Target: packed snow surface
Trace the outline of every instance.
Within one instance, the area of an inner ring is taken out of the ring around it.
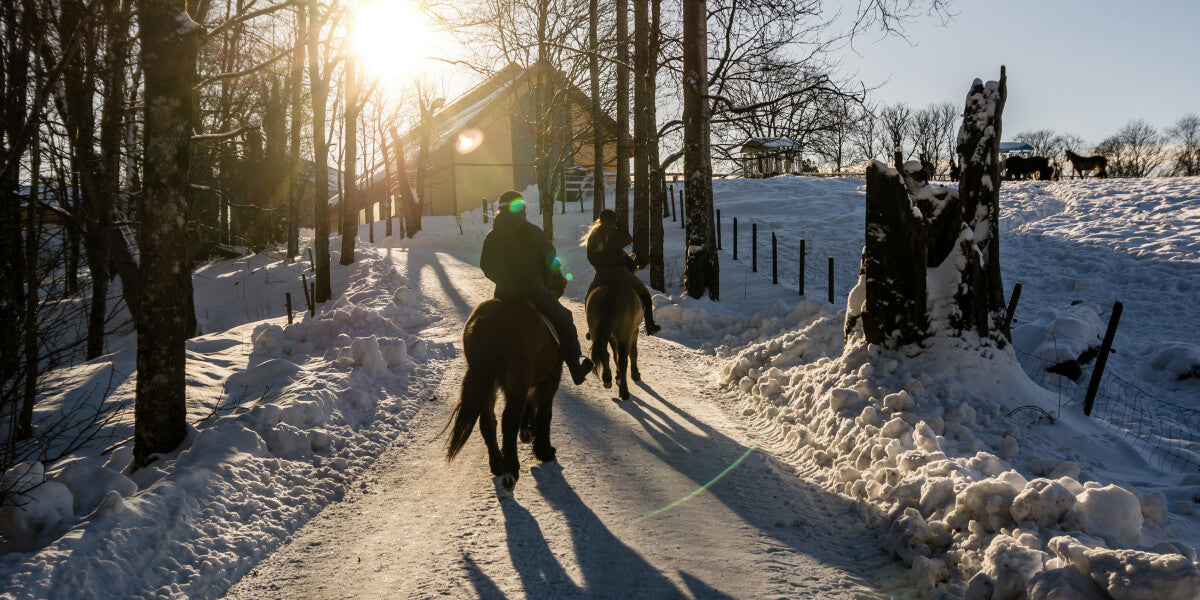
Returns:
[[[1001,259],[1006,285],[1024,284],[1009,347],[937,335],[925,347],[886,352],[842,331],[864,235],[862,180],[781,178],[713,182],[722,235],[721,300],[691,299],[680,292],[684,244],[679,222],[666,220],[667,293],[655,295],[656,317],[665,330],[642,348],[648,385],[686,395],[669,405],[649,393],[602,414],[566,383],[554,426],[577,431],[558,438],[560,464],[622,465],[634,479],[573,476],[575,488],[561,486],[566,473],[528,464],[513,498],[498,497],[480,474],[471,510],[434,527],[415,519],[389,519],[380,539],[414,539],[424,546],[470,544],[471,528],[491,522],[482,556],[449,556],[458,567],[518,570],[490,583],[512,594],[603,595],[605,589],[626,590],[617,571],[590,572],[586,546],[552,580],[521,576],[523,566],[553,575],[557,562],[522,563],[531,544],[571,555],[571,530],[591,536],[660,592],[697,597],[723,590],[751,598],[812,575],[822,582],[802,589],[820,595],[868,593],[983,598],[1036,597],[1195,598],[1200,592],[1197,468],[1164,462],[1135,439],[1081,413],[1074,391],[1095,365],[1084,356],[1102,338],[1114,299],[1125,306],[1107,369],[1174,407],[1155,417],[1183,424],[1200,402],[1200,180],[1181,178],[1002,183]],[[355,522],[346,502],[364,499],[381,477],[399,486],[392,501],[415,513],[431,498],[405,498],[418,484],[402,474],[412,467],[442,474],[439,455],[421,435],[438,424],[429,411],[444,410],[461,367],[456,326],[490,290],[472,269],[488,226],[477,209],[461,220],[430,219],[417,239],[361,244],[354,265],[334,268],[335,299],[307,316],[297,280],[308,266],[265,254],[207,265],[195,274],[197,312],[205,335],[189,341],[189,436],[180,448],[141,471],[129,472],[131,411],[119,412],[96,441],[55,462],[28,461],[4,472],[4,485],[20,491],[21,506],[0,506],[0,597],[219,597],[259,565],[275,579],[247,578],[235,593],[254,598],[301,576],[270,556],[289,539],[333,540],[310,520],[327,505],[346,552],[372,541],[351,535],[383,521]],[[668,493],[705,483],[729,464],[739,491],[766,485],[785,498],[759,505],[716,485],[691,501],[702,512],[710,495],[751,525],[721,530],[688,522],[687,512],[669,512],[675,537],[659,538],[661,529],[619,525],[619,507],[653,508],[646,486]],[[64,391],[39,404],[39,419],[71,406],[131,406],[136,376],[131,339],[107,356],[54,374]],[[577,243],[588,217],[570,212],[554,219],[575,310],[591,272]],[[450,582],[415,593],[470,597],[493,589],[452,583],[463,571],[439,565],[444,552],[414,561]],[[629,446],[651,451],[658,461],[627,457],[628,447],[586,445],[598,424],[630,434]],[[1075,380],[1029,367],[1071,360],[1080,366]],[[853,532],[841,558],[829,529],[876,533],[872,542]],[[757,540],[776,520],[783,529],[753,553],[737,539]],[[729,541],[678,551],[711,530]],[[771,284],[770,234],[777,236],[779,285]],[[543,525],[535,538],[503,530],[532,520]],[[775,575],[721,569],[748,560]],[[799,294],[800,239],[806,241],[804,295]],[[283,318],[284,292],[291,291],[296,323]],[[654,419],[635,426],[626,411],[643,411]],[[733,461],[756,447],[761,460]],[[758,271],[750,269],[756,229]],[[548,505],[527,499],[542,491]]]

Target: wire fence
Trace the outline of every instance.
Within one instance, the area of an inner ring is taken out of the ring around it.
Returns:
[[[1090,416],[1127,439],[1151,463],[1165,470],[1180,472],[1194,472],[1200,470],[1200,411],[1180,404],[1162,399],[1129,382],[1110,370],[1104,370],[1099,384]],[[1065,376],[1050,372],[1056,364],[1014,347],[1018,360],[1027,375],[1040,386],[1056,394],[1059,399],[1058,412],[1065,406],[1082,408],[1087,394],[1087,382],[1078,383]]]
[[[725,258],[743,263],[755,275],[773,280],[777,284],[796,290],[797,294],[812,299],[823,299],[835,304],[843,302],[857,282],[861,255],[861,243],[834,243],[803,238],[803,232],[782,232],[771,230],[763,222],[722,215],[717,222],[719,247]]]

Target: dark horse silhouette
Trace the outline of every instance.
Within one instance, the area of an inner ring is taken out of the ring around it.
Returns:
[[[1036,156],[1031,157],[1011,156],[1005,160],[1006,179],[1024,179],[1034,177],[1045,179],[1049,179],[1052,173],[1049,161],[1046,157]]]
[[[1075,154],[1069,148],[1066,152],[1066,157],[1071,163],[1076,176],[1086,176],[1087,173],[1095,169],[1100,178],[1105,178],[1107,175],[1106,171],[1107,163],[1106,157],[1099,155],[1085,157]]]
[[[598,285],[587,296],[585,309],[589,330],[588,338],[592,342],[591,357],[595,364],[602,369],[602,379],[605,389],[612,386],[612,375],[609,365],[609,346],[616,356],[616,373],[618,384],[618,399],[627,401],[630,397],[627,380],[627,370],[634,382],[641,380],[637,364],[637,340],[639,327],[643,320],[643,310],[641,301],[632,286],[619,282]]]
[[[549,430],[554,396],[558,388],[562,371],[562,361],[550,326],[535,310],[531,303],[522,300],[492,299],[481,303],[471,314],[464,328],[463,345],[467,366],[459,401],[447,426],[452,431],[447,443],[447,462],[452,461],[466,443],[477,420],[488,451],[490,471],[501,479],[504,489],[512,490],[519,476],[520,463],[517,454],[518,434],[523,442],[532,439],[535,458],[543,462],[555,460],[556,451],[550,442]],[[501,420],[503,450],[497,443],[495,404],[497,387],[504,392],[505,406]],[[566,282],[561,278],[553,293],[560,297]]]

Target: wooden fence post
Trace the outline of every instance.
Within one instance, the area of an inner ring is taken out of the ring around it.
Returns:
[[[1123,309],[1123,305],[1120,301],[1116,301],[1113,306],[1112,312],[1096,363],[1091,376],[1084,403],[1084,414],[1090,416],[1111,348],[1115,334]]]
[[[293,312],[292,305],[291,296],[290,292],[285,292],[285,304],[287,312],[287,318],[288,324],[293,324]]]
[[[1007,309],[1003,325],[1003,332],[1011,343],[1011,325],[1013,317],[1022,289],[1022,284],[1018,281],[1013,287]]]
[[[489,224],[489,219],[487,202],[487,198],[483,197],[481,200],[481,210],[483,217],[483,224]]]
[[[773,284],[778,284],[777,257],[777,240],[775,232],[771,232],[772,263],[772,276]]]
[[[669,186],[670,200],[670,206],[672,222],[674,222],[677,220],[676,209],[676,198],[673,184]]]
[[[752,272],[757,272],[757,223],[752,223]]]
[[[834,289],[834,258],[829,256],[828,263],[828,298],[830,303],[834,303],[835,298]]]
[[[798,294],[802,296],[805,295],[805,266],[806,240],[801,239],[800,244],[799,269],[798,280]]]

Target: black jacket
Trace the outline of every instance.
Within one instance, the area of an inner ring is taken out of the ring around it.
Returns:
[[[480,261],[480,265],[486,277],[496,283],[496,294],[529,294],[546,289],[553,290],[562,277],[555,248],[541,229],[529,222],[521,215],[501,211],[495,215],[493,229],[485,236]]]

